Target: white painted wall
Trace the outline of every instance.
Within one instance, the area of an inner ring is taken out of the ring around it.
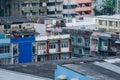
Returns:
[[[69,52],[69,47],[67,48],[61,48],[61,52]]]

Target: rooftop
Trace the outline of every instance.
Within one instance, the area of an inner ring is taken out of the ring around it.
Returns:
[[[88,77],[94,80],[119,80],[120,71],[119,73],[120,69],[120,62],[116,63],[112,64],[114,63],[110,63],[102,61],[97,61],[99,62],[77,62],[73,64],[66,64],[62,65],[62,66],[77,72],[78,73],[79,73]]]
[[[17,80],[15,79],[20,80],[52,80],[52,79],[41,77],[30,75],[23,73],[21,73],[13,71],[2,69],[0,69],[0,79],[3,80]],[[7,74],[7,78],[6,75],[5,74]]]
[[[120,19],[120,15],[116,15],[118,14],[114,15],[107,15],[97,16],[97,18],[107,18],[116,19]]]
[[[75,62],[85,61],[88,62],[99,60],[100,60],[102,59],[87,57],[89,58],[75,58],[64,60],[56,60],[52,61],[51,59],[51,61],[41,62],[27,63],[22,64],[8,65],[1,65],[0,68],[4,68],[4,69],[20,72],[30,74],[41,77],[46,77],[52,79],[54,78],[54,72],[57,67],[58,63],[59,65],[66,64],[71,64]]]
[[[8,24],[17,23],[30,22],[30,21],[24,18],[17,17],[13,17],[12,16],[8,17],[0,17],[0,24]]]

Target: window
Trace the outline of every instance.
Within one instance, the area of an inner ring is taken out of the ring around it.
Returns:
[[[8,44],[3,44],[5,45],[0,45],[0,53],[9,53],[10,51],[10,45]]]
[[[4,29],[10,29],[10,25],[4,25]]]
[[[74,48],[72,48],[72,52],[74,53]]]
[[[102,20],[99,20],[99,25],[102,25]]]
[[[49,49],[50,48],[51,49],[55,49],[56,48],[55,43],[50,43]]]
[[[82,43],[82,38],[78,38],[77,42],[80,43]]]
[[[37,43],[37,49],[42,50],[42,49],[46,49],[46,44],[44,43]]]
[[[98,40],[97,39],[93,39],[92,42],[94,45],[97,44],[98,44]]]
[[[107,41],[103,41],[102,46],[107,46]]]
[[[68,46],[68,42],[63,42],[61,46],[63,48],[67,48]]]
[[[74,38],[72,36],[71,40],[72,38],[72,42],[74,42]]]
[[[79,54],[82,54],[82,49],[79,49]]]
[[[119,26],[118,25],[118,22],[115,22],[115,27]]]
[[[19,26],[20,30],[22,28],[20,24]]]
[[[109,26],[112,26],[113,22],[111,21],[109,21]]]
[[[90,43],[90,39],[85,39],[85,46],[89,47]]]

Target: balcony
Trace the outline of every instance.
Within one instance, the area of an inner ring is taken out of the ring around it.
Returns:
[[[75,10],[73,9],[71,9],[67,10],[69,9],[64,9],[63,12],[63,14],[76,14]]]
[[[63,2],[63,0],[56,0],[56,2]]]
[[[30,2],[35,3],[39,3],[39,0],[33,0]]]
[[[48,0],[48,2],[55,2],[55,0]]]
[[[31,8],[32,12],[39,12],[39,6],[36,6]]]
[[[85,16],[93,16],[90,14],[86,15],[77,15],[76,18],[83,18]]]
[[[47,7],[40,7],[40,11],[43,12],[47,11]]]
[[[55,6],[52,6],[48,7],[48,10],[51,11],[55,11]]]
[[[38,50],[38,54],[37,52],[38,55],[43,55],[47,54],[47,53],[46,49],[42,49],[44,50]]]
[[[95,45],[91,45],[90,48],[91,51],[98,51],[98,45],[97,44]]]
[[[58,11],[62,11],[64,9],[60,6],[56,6],[56,10]]]
[[[30,9],[30,7],[26,7],[22,10],[25,12],[30,12],[31,7]]]
[[[4,53],[0,54],[0,59],[3,58],[10,58],[11,56],[11,54],[9,53]]]
[[[92,3],[92,0],[76,0],[76,3]]]
[[[91,11],[93,9],[90,7],[79,7],[75,8],[75,11],[79,12],[82,11]]]
[[[102,46],[100,49],[100,51],[107,51],[108,50],[107,46]]]
[[[22,2],[26,4],[31,3],[31,1],[29,0],[25,0]]]

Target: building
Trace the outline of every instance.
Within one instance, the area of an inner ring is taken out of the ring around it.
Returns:
[[[67,59],[71,58],[71,41],[70,36],[69,34],[66,34],[62,35],[58,35],[44,36],[30,37],[14,38],[6,39],[8,38],[2,39],[2,38],[1,36],[0,43],[0,63],[3,64],[14,64],[30,62],[36,62],[43,61],[54,60]],[[1,35],[2,37],[2,34]]]
[[[82,63],[82,61],[78,61],[73,63],[67,64],[57,65],[57,67],[55,71],[55,75],[54,80],[102,80],[100,79],[107,80],[118,80],[119,78],[119,72],[118,70],[120,69],[119,62],[120,62],[119,58],[114,59],[113,57],[113,59],[93,61],[90,62],[86,61],[88,62],[83,61]]]
[[[63,29],[63,33],[67,33],[70,34],[72,42],[72,56],[76,57],[89,56],[90,56],[90,37],[92,33],[91,31],[76,29],[75,28],[73,29],[67,28],[69,29]]]
[[[90,38],[90,45],[91,55],[96,56],[116,56],[116,51],[117,53],[116,49],[117,49],[115,42],[118,37],[116,33],[110,32],[103,32],[99,31],[97,32],[93,32]]]
[[[68,68],[63,66],[57,65],[57,69],[55,71],[55,76],[54,80],[93,80],[88,77],[82,74],[79,74],[79,73]],[[69,65],[69,64],[68,63],[68,65]]]
[[[103,30],[115,32],[119,32],[120,30],[120,15],[105,15],[101,16],[97,16],[96,19],[96,24],[98,25],[98,29],[101,30]]]
[[[76,0],[77,6],[75,9],[76,13],[77,13],[76,18],[83,18],[85,16],[93,16],[94,15],[93,8],[93,1],[91,0]]]
[[[8,39],[4,37],[3,36],[0,40],[0,64],[11,64],[12,62],[12,55],[11,44],[10,39]],[[4,35],[2,34],[0,34],[0,35]]]
[[[97,26],[95,21],[95,17],[84,17],[82,18],[84,19],[80,20],[77,18],[66,18],[65,20],[66,24],[66,28],[67,27],[72,29],[73,27],[73,29],[76,28],[76,29],[79,28],[79,29],[82,28],[80,29],[91,30],[97,30]]]
[[[74,1],[76,0],[63,0],[63,17],[66,18],[66,17],[69,18],[75,18],[76,14],[75,9],[77,5],[78,4]]]
[[[62,13],[63,7],[63,0],[48,0],[47,5],[47,16],[59,17],[62,18],[63,17]]]
[[[36,42],[33,44],[36,46],[35,49],[35,53],[37,53],[37,57],[36,55],[37,58],[37,61],[41,61],[54,60],[67,59],[71,58],[71,42],[70,35],[52,35],[50,36],[46,36],[36,37]]]
[[[45,26],[46,27],[46,31],[47,35],[51,35],[52,34],[61,32],[63,27],[66,27],[65,22],[65,20],[61,18],[54,17],[50,17],[42,16],[40,17],[38,17],[37,22],[39,24],[41,24]]]
[[[47,6],[46,0],[22,0],[21,7],[21,16],[29,18],[33,19],[32,18],[34,19],[40,15],[44,16],[45,14],[46,16]]]
[[[6,17],[4,16],[20,16],[20,0],[0,0],[0,10],[1,8],[3,12],[1,13],[5,14],[2,16]]]
[[[8,35],[9,39],[11,37],[24,37],[27,36],[25,37],[30,36],[36,35],[36,33],[34,29],[34,24],[29,20],[24,18],[16,17],[0,17],[0,22],[1,32],[2,30],[4,34]]]

